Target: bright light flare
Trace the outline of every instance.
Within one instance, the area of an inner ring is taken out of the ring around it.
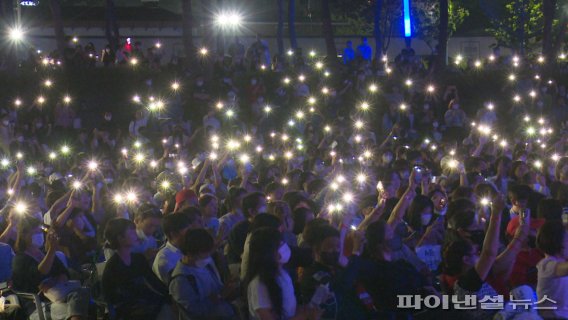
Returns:
[[[14,41],[15,42],[19,42],[23,40],[24,38],[24,34],[25,34],[21,27],[13,27],[9,29],[8,33],[10,40]]]

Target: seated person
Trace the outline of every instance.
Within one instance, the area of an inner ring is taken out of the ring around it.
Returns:
[[[211,265],[212,258],[211,257],[215,247],[213,237],[204,229],[193,229],[187,231],[183,242],[181,248],[183,255],[182,259],[178,262],[171,276],[169,291],[172,297],[182,311],[182,319],[225,319],[234,317],[235,313],[228,300],[235,288],[231,286],[224,287],[219,275]]]
[[[45,311],[51,319],[70,319],[75,320],[86,319],[88,313],[89,291],[77,286],[69,286],[69,272],[56,254],[59,238],[57,234],[52,230],[45,234],[41,227],[41,222],[33,217],[25,216],[20,219],[18,227],[18,234],[16,244],[16,255],[13,261],[13,288],[18,291],[33,293],[40,291],[48,296],[52,303]],[[37,311],[32,311],[26,306],[31,318],[37,317]],[[45,243],[45,251],[41,250]]]
[[[126,219],[116,218],[109,221],[105,229],[105,237],[110,247],[115,252],[106,263],[103,274],[102,281],[103,293],[108,302],[115,306],[118,318],[131,319],[168,319],[168,307],[167,302],[168,296],[167,289],[159,279],[153,273],[144,255],[132,252],[132,248],[138,243],[138,239],[134,223]]]
[[[133,247],[131,251],[144,254],[149,261],[153,261],[158,250],[158,243],[154,235],[158,229],[159,230],[161,224],[162,214],[158,208],[150,205],[145,204],[139,208],[134,220],[136,227],[136,233],[139,239],[138,244]]]
[[[183,211],[178,213],[167,215],[162,222],[162,227],[167,239],[166,244],[158,251],[152,267],[153,271],[162,282],[167,285],[169,282],[171,273],[183,255],[180,248],[183,243],[184,236],[188,229],[194,229],[199,227],[194,224],[197,220],[197,216]]]

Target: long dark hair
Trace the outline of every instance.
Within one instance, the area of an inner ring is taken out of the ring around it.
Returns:
[[[15,244],[15,252],[24,252],[27,248],[29,244],[27,240],[30,232],[37,227],[41,226],[41,222],[37,219],[28,215],[24,215],[20,220],[17,227],[17,236]]]
[[[407,221],[411,228],[416,231],[420,231],[426,228],[422,225],[421,218],[421,213],[427,208],[431,208],[433,214],[434,205],[432,201],[429,197],[422,195],[417,195],[412,201],[410,205],[406,215]]]
[[[277,253],[282,241],[282,237],[278,230],[270,227],[264,227],[256,230],[252,233],[250,241],[249,262],[247,273],[245,279],[245,283],[247,288],[252,280],[258,276],[260,281],[266,286],[273,310],[277,317],[281,319],[283,308],[283,297],[282,290],[276,280],[279,270],[279,266],[277,260]]]

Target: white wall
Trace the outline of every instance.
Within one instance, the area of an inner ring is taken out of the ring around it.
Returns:
[[[165,60],[169,59],[174,51],[183,53],[183,47],[181,41],[181,28],[134,28],[122,27],[120,31],[122,38],[131,37],[133,41],[141,41],[144,49],[158,42],[162,43],[163,56]],[[450,39],[448,45],[448,53],[450,57],[459,54],[472,58],[485,57],[491,53],[490,45],[494,44],[495,40],[491,37],[456,37]],[[104,29],[98,28],[65,28],[65,34],[72,36],[77,36],[80,40],[80,44],[84,45],[92,41],[99,52],[107,43],[104,33]],[[52,51],[55,47],[53,28],[29,29],[26,34],[27,44],[43,51]],[[298,45],[303,48],[306,55],[311,48],[321,53],[325,52],[325,43],[323,38],[317,37],[303,38],[298,36]],[[405,46],[404,38],[392,38],[387,53],[392,60]],[[431,53],[431,49],[422,41],[413,39],[412,46],[418,55],[427,55]],[[355,47],[360,40],[356,37],[335,37],[336,45],[340,52],[346,40],[352,40]],[[276,38],[267,38],[272,55],[277,49]],[[254,41],[254,37],[241,37],[241,41],[247,46]],[[200,38],[196,36],[195,41],[196,46],[200,46]],[[289,40],[284,38],[285,47],[289,48]],[[227,37],[227,45],[233,38]],[[369,38],[370,43],[373,44],[373,39]]]

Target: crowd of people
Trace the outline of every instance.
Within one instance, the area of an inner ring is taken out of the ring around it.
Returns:
[[[568,235],[568,165],[566,121],[568,92],[561,79],[548,79],[537,57],[491,56],[479,63],[511,79],[503,85],[504,106],[491,102],[466,108],[458,85],[435,83],[429,68],[409,47],[393,61],[373,54],[365,38],[355,50],[347,43],[342,64],[297,49],[285,56],[270,58],[267,43],[259,38],[246,51],[237,38],[226,55],[201,63],[201,73],[183,74],[161,91],[131,97],[136,110],[128,124],[114,118],[118,111],[98,113],[79,109],[72,94],[59,101],[42,101],[32,95],[6,98],[0,113],[1,178],[0,183],[0,281],[10,284],[1,294],[40,293],[43,309],[22,299],[17,314],[34,319],[44,312],[52,319],[91,319],[103,315],[112,319],[385,319],[541,319],[568,318]],[[38,85],[46,86],[42,71],[37,72]]]

